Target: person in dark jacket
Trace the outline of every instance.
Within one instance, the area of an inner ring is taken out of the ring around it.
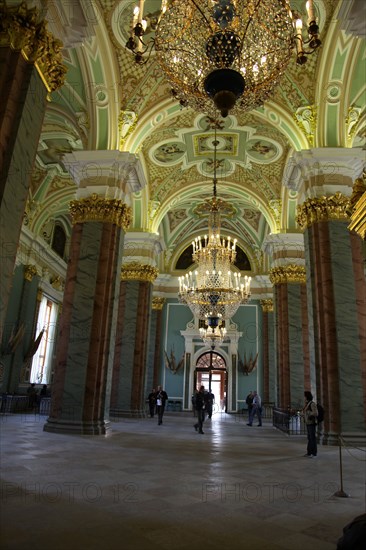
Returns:
[[[149,407],[150,417],[153,418],[155,413],[156,407],[156,392],[155,388],[149,393],[148,397],[148,401]]]
[[[195,430],[199,432],[200,434],[204,434],[203,429],[203,425],[205,418],[205,413],[207,409],[208,398],[208,394],[205,390],[204,386],[202,385],[196,395],[196,404],[197,418],[197,422],[194,426]]]
[[[166,401],[168,400],[168,396],[166,392],[163,390],[161,386],[158,386],[158,389],[156,393],[156,402],[158,418],[158,425],[161,425],[163,422],[163,416],[164,414]]]

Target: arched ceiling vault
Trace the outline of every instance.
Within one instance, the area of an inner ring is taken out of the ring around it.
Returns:
[[[172,98],[170,89],[153,56],[145,66],[136,65],[125,44],[130,32],[134,0],[91,0],[95,15],[88,27],[89,36],[74,44],[68,43],[63,56],[68,69],[65,87],[54,93],[46,112],[37,157],[37,169],[32,180],[30,201],[37,210],[33,228],[39,232],[49,216],[66,215],[69,201],[76,188],[67,174],[61,158],[64,153],[79,149],[89,150],[92,158],[94,149],[127,151],[139,156],[148,186],[130,197],[136,217],[132,229],[160,234],[168,258],[174,259],[195,236],[204,233],[203,222],[195,213],[195,206],[212,195],[213,159],[213,129],[204,114],[181,108]],[[281,231],[297,231],[296,216],[297,194],[284,186],[285,177],[295,152],[318,147],[364,147],[366,114],[364,108],[366,101],[365,81],[362,77],[365,61],[365,40],[344,32],[337,18],[338,10],[347,0],[316,0],[320,22],[322,46],[302,68],[291,61],[271,100],[255,111],[239,113],[236,117],[229,116],[217,130],[218,196],[235,207],[235,216],[223,223],[223,233],[238,238],[248,255],[255,259],[267,234]],[[306,14],[305,0],[290,0],[291,6]],[[146,0],[145,4],[153,10],[159,7],[159,0]],[[52,210],[52,193],[57,204]],[[84,11],[85,3],[75,0]]]

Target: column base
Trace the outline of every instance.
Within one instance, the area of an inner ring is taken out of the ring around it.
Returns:
[[[112,408],[114,409],[110,409],[109,414],[110,418],[118,418],[122,417],[127,418],[146,418],[146,411],[143,409],[138,409],[134,410],[128,409],[122,409]]]
[[[89,421],[79,421],[61,420],[48,418],[43,430],[47,432],[68,434],[91,435],[104,435],[108,433],[111,428],[109,420]]]
[[[349,445],[361,447],[365,446],[366,440],[366,432],[343,432],[340,434],[333,432],[324,432],[321,437],[321,441],[320,441],[322,445],[337,446],[341,443],[343,447]]]

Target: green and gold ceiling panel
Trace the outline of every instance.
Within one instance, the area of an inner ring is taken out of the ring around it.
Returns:
[[[51,220],[53,220],[60,216],[68,216],[70,201],[75,198],[75,187],[70,185],[69,185],[51,193],[48,197],[41,202],[34,202],[40,206],[36,210],[31,204],[29,219],[29,229],[31,229],[35,235],[39,235],[42,236],[42,227],[47,224]]]
[[[84,83],[85,81],[85,75],[79,60],[78,50],[74,49],[68,49],[64,51],[64,61],[67,68],[66,79],[64,85],[55,92],[51,93],[51,101],[66,106],[71,112],[77,112],[86,109],[87,101],[87,91]]]
[[[339,31],[338,26],[334,23],[330,28],[326,43],[324,45],[324,51],[319,68],[319,73],[322,79],[318,88],[320,92],[316,102],[323,107],[319,110],[318,123],[317,146],[331,146],[336,147],[349,145],[349,140],[347,135],[346,120],[344,113],[348,112],[349,107],[353,106],[351,97],[358,94],[365,87],[364,68],[365,64],[363,59],[366,45],[360,41],[355,41],[351,35]]]

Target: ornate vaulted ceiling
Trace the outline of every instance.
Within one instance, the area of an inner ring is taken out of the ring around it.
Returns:
[[[213,159],[213,123],[205,114],[182,108],[174,99],[153,54],[146,65],[138,66],[125,46],[130,30],[134,1],[126,0],[79,0],[74,7],[74,18],[69,15],[70,25],[66,33],[56,5],[50,10],[51,31],[64,33],[64,61],[68,68],[66,84],[53,95],[47,109],[38,151],[27,212],[27,224],[36,234],[43,235],[50,221],[60,217],[67,221],[69,202],[74,198],[76,187],[63,161],[65,153],[81,150],[118,150],[136,154],[141,161],[147,185],[130,198],[134,211],[134,225],[130,230],[158,233],[166,253],[156,260],[161,271],[173,272],[178,258],[196,236],[204,231],[206,222],[199,214],[197,206],[212,195]],[[217,127],[218,196],[232,206],[231,214],[223,223],[223,232],[237,238],[241,249],[248,255],[254,272],[264,272],[262,244],[268,234],[283,231],[297,232],[295,220],[297,193],[284,183],[293,152],[318,147],[363,147],[365,143],[365,40],[342,31],[338,15],[344,3],[337,0],[318,0],[317,7],[323,45],[318,53],[313,54],[306,65],[298,67],[293,60],[281,81],[272,100],[257,110],[222,119]],[[160,0],[145,0],[152,23],[160,5]],[[305,14],[305,1],[294,0],[292,7]]]

